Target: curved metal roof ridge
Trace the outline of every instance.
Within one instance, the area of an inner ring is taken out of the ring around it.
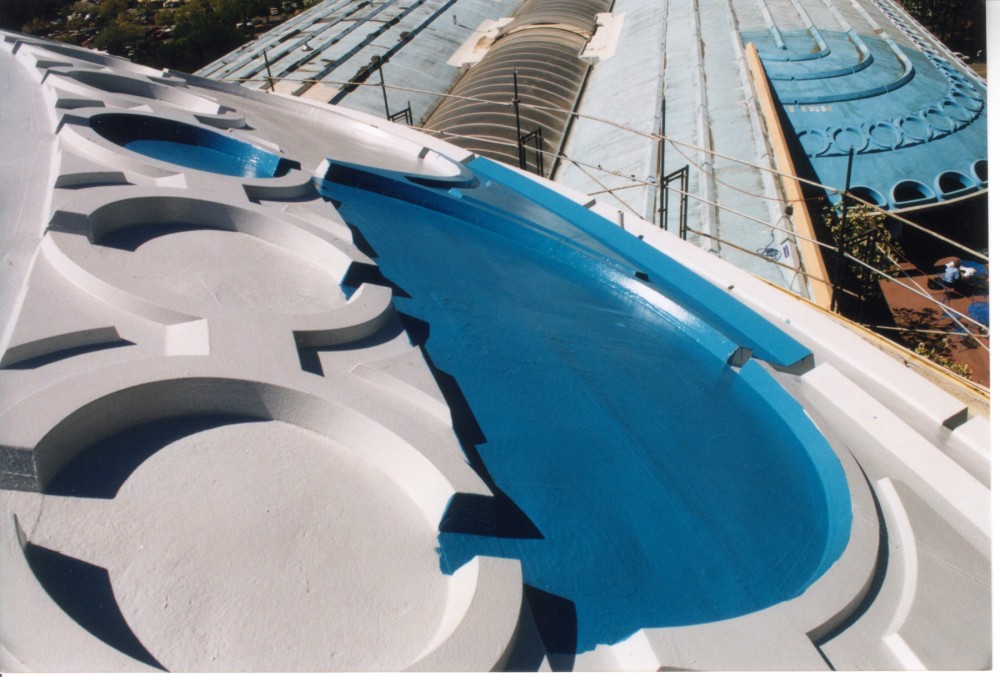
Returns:
[[[597,14],[609,8],[610,0],[586,0],[582,3],[563,0],[527,0],[510,23],[500,33],[485,57],[457,81],[450,93],[427,118],[423,129],[445,136],[458,145],[496,160],[512,164],[519,164],[516,112],[511,104],[514,98],[514,73],[517,72],[522,136],[540,130],[544,152],[560,148],[570,123],[570,111],[574,109],[590,65],[578,56],[594,31]],[[509,144],[495,136],[490,140],[479,138],[487,128],[508,130]]]
[[[508,30],[503,30],[498,34],[497,41],[514,34],[539,28],[543,28],[555,30],[562,30],[588,39],[594,34],[592,30],[581,29],[570,24],[557,22],[537,22],[539,23],[523,24]]]
[[[606,11],[610,3],[605,0],[526,0],[513,17],[513,21],[505,27],[501,34],[509,33],[522,26],[549,24],[564,24],[588,32],[592,32],[595,22],[594,17],[596,13]]]

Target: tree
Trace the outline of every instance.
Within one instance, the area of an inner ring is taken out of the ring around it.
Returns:
[[[952,349],[946,337],[933,341],[930,345],[924,342],[919,342],[914,349],[915,353],[927,358],[933,362],[946,368],[961,377],[967,379],[971,379],[972,375],[972,371],[967,363],[961,363],[952,358],[951,354]]]
[[[166,66],[187,72],[192,72],[244,43],[249,36],[236,25],[244,18],[240,4],[218,0],[213,4],[205,0],[192,0],[188,4],[174,13],[172,20],[175,24],[171,43],[156,51],[156,57],[163,59],[157,66]]]
[[[128,0],[102,0],[97,9],[97,13],[102,20],[110,22],[116,19],[121,15],[127,12],[129,8]]]
[[[0,0],[0,28],[18,31],[22,31],[31,23],[38,24],[55,18],[60,7],[67,4],[66,0]]]
[[[886,214],[864,203],[848,206],[846,219],[843,214],[843,201],[825,212],[824,219],[829,230],[833,245],[839,249],[843,246],[845,254],[868,265],[864,265],[851,259],[841,262],[856,285],[859,297],[864,301],[872,297],[877,287],[877,274],[872,269],[891,275],[895,274],[897,262],[903,255],[901,247],[891,234],[885,224]]]
[[[900,0],[901,5],[917,20],[940,39],[953,51],[962,53],[971,57],[977,61],[986,61],[986,0]]]
[[[140,26],[131,23],[122,19],[118,19],[102,28],[94,39],[94,47],[119,56],[131,56],[131,52],[137,44],[145,38],[145,30]]]

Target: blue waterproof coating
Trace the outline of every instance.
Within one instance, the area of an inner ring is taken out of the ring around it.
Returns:
[[[370,249],[412,336],[421,343],[451,404],[457,433],[472,464],[497,496],[488,502],[456,495],[440,526],[441,569],[451,573],[479,554],[520,559],[537,625],[550,651],[569,654],[620,641],[641,628],[701,623],[746,614],[799,595],[843,553],[851,528],[850,498],[843,470],[828,444],[794,400],[753,360],[737,370],[729,362],[734,349],[749,342],[773,360],[797,362],[809,352],[724,293],[588,210],[489,160],[475,159],[454,178],[418,177],[334,162],[318,185]]]
[[[161,161],[199,170],[230,176],[253,178],[270,178],[286,174],[295,164],[272,153],[240,140],[201,127],[154,116],[120,113],[107,113],[93,116],[90,121],[92,129],[105,138],[132,151]]]

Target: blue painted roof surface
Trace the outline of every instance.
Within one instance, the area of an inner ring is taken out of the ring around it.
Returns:
[[[395,287],[395,304],[436,370],[453,407],[456,428],[471,463],[494,490],[493,508],[457,495],[440,527],[441,568],[450,573],[478,554],[520,559],[526,584],[547,596],[561,632],[547,648],[558,653],[575,653],[622,640],[641,628],[699,623],[742,615],[800,595],[842,554],[851,530],[850,498],[843,470],[829,445],[791,396],[755,361],[733,370],[728,361],[735,347],[752,341],[755,353],[783,363],[802,359],[807,350],[715,287],[583,207],[496,162],[477,157],[452,177],[414,175],[331,161],[319,188],[369,248],[383,278]]]
[[[820,183],[839,189],[845,185],[848,155],[853,147],[855,155],[851,176],[851,189],[861,198],[891,209],[902,209],[958,198],[984,189],[988,186],[985,88],[937,55],[899,46],[891,40],[848,32],[812,30],[785,32],[763,31],[743,33],[743,41],[755,43],[777,96]]]
[[[651,283],[710,323],[741,346],[750,348],[755,356],[777,365],[788,367],[808,358],[809,350],[712,284],[588,209],[501,165],[482,158],[477,158],[468,164],[482,175],[495,179],[533,201],[544,203],[549,210],[595,240],[609,247],[648,275]]]

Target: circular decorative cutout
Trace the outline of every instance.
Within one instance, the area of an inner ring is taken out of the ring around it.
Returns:
[[[846,153],[852,149],[856,152],[860,152],[867,146],[868,138],[862,129],[851,126],[850,127],[840,128],[834,131],[833,135],[834,143],[838,149]]]
[[[889,149],[896,148],[902,141],[902,135],[899,129],[888,122],[883,121],[871,125],[869,129],[869,137],[872,143],[877,146],[882,148]]]
[[[90,49],[57,42],[47,41],[41,44],[32,42],[33,49],[43,50],[76,60],[95,64],[102,67],[111,68],[121,71],[131,71],[143,75],[159,75],[158,71],[124,59]]]
[[[976,183],[969,177],[962,173],[955,171],[942,172],[937,178],[936,181],[937,188],[943,199],[948,199],[957,197],[971,192],[977,188]]]
[[[814,129],[802,132],[798,135],[804,151],[809,156],[815,156],[823,154],[829,148],[831,141],[827,133],[824,131]]]
[[[465,633],[465,670],[491,670],[513,637],[523,587],[519,568],[489,566],[489,560],[473,560],[447,576],[438,561],[438,525],[456,491],[455,478],[399,434],[353,408],[350,389],[321,389],[322,396],[286,387],[222,377],[171,378],[171,369],[161,365],[141,375],[131,374],[120,390],[106,392],[87,383],[84,404],[59,420],[34,447],[53,475],[46,491],[101,503],[112,529],[95,528],[86,564],[108,571],[116,608],[153,663],[172,670],[275,671],[399,670],[425,662]],[[494,622],[483,627],[486,612]],[[476,626],[468,638],[465,624]]]
[[[981,185],[986,186],[988,185],[988,161],[985,159],[979,159],[972,164],[972,172]]]
[[[218,114],[222,108],[217,103],[179,87],[154,83],[143,77],[129,77],[102,71],[86,70],[77,70],[59,74],[89,87],[113,94],[120,94],[167,102],[194,113],[205,114]]]
[[[923,112],[924,118],[930,127],[937,132],[942,133],[951,133],[955,128],[955,121],[950,117],[936,107],[932,107]]]
[[[940,110],[946,115],[959,123],[969,122],[974,116],[972,112],[955,101],[952,96],[939,103]]]
[[[936,195],[928,186],[921,182],[916,180],[904,180],[897,183],[892,190],[892,199],[896,207],[901,208],[926,204],[936,201]]]
[[[136,153],[164,162],[202,171],[225,175],[252,178],[269,178],[283,176],[297,164],[263,149],[229,136],[201,127],[160,117],[126,113],[103,113],[90,117],[90,127],[105,139]]]
[[[950,93],[950,98],[968,111],[977,112],[982,109],[983,105],[981,98],[979,99],[974,98],[968,94],[956,88]]]
[[[217,318],[234,314],[318,319],[342,312],[347,302],[340,283],[354,258],[332,235],[309,232],[288,221],[247,208],[209,201],[176,197],[148,196],[78,207],[86,213],[87,237],[54,231],[50,236],[55,249],[67,259],[66,264],[85,270],[90,292],[117,306],[123,304],[131,311],[158,321],[175,321],[174,313]]]
[[[923,142],[929,140],[931,133],[931,129],[928,123],[923,119],[914,115],[908,115],[901,120],[899,124],[902,132],[908,138],[919,142]]]
[[[436,551],[437,533],[396,480],[358,454],[335,441],[281,422],[236,423],[191,435],[165,446],[138,467],[114,500],[143,524],[142,547],[109,568],[123,616],[147,650],[170,671],[396,671],[407,667],[426,651],[449,609],[454,579],[441,572]],[[169,496],[170,510],[160,509]]]
[[[953,89],[978,101],[982,101],[983,97],[982,93],[967,81],[963,79],[962,81],[955,84]]]
[[[317,313],[342,305],[343,293],[339,287],[338,269],[323,269],[296,252],[276,246],[246,233],[200,227],[179,223],[122,231],[123,236],[142,237],[145,232],[156,231],[157,237],[151,237],[130,253],[115,246],[124,238],[111,238],[101,243],[112,247],[112,251],[104,251],[105,256],[114,256],[116,268],[128,276],[147,280],[148,296],[159,297],[177,294],[193,301],[200,306],[210,307],[213,303],[228,309],[286,314]]]

